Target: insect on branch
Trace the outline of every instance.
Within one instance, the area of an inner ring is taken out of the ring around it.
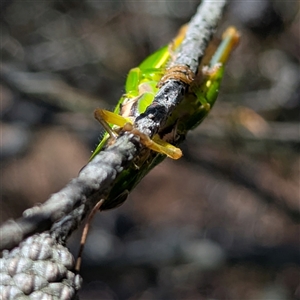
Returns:
[[[32,234],[49,230],[62,242],[76,229],[98,201],[106,196],[119,173],[125,169],[139,153],[141,146],[138,137],[131,134],[125,134],[118,137],[115,143],[100,153],[83,168],[79,175],[58,192],[54,194],[43,204],[26,210],[21,218],[14,221],[10,220],[1,226],[1,249],[10,249]],[[173,65],[186,65],[192,72],[196,72],[200,61],[220,19],[226,1],[203,1],[189,24],[187,32]],[[141,116],[137,118],[135,125],[139,131],[151,137],[156,133],[182,99],[188,84],[179,80],[168,80],[161,88],[156,96],[154,101]]]

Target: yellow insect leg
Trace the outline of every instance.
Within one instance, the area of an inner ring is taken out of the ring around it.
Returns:
[[[94,116],[101,124],[112,138],[116,138],[118,136],[117,135],[114,130],[110,127],[109,123],[121,127],[123,127],[127,122],[128,124],[129,120],[113,112],[97,108],[94,112]]]
[[[222,41],[220,45],[213,56],[210,62],[209,66],[207,66],[203,67],[202,72],[206,77],[206,84],[207,88],[209,88],[215,78],[219,77],[219,71],[224,65],[227,61],[228,60],[230,55],[233,50],[237,45],[240,39],[240,35],[236,28],[231,26],[226,29],[222,36]]]
[[[140,141],[143,145],[152,150],[159,153],[164,154],[171,158],[176,160],[180,158],[182,155],[182,151],[178,148],[160,139],[159,137],[155,136],[151,140],[146,134],[142,133],[137,129],[132,129],[131,132],[132,133],[140,137]]]
[[[157,149],[156,151],[164,154],[171,158],[176,160],[180,158],[182,156],[182,152],[181,149],[174,146],[164,141],[157,136],[154,136],[152,140],[153,144],[158,150]],[[154,147],[151,149],[155,151]]]
[[[172,56],[173,56],[173,52],[180,46],[182,42],[185,37],[187,29],[188,29],[188,25],[186,24],[180,28],[180,29],[177,35],[172,41],[169,45],[169,49],[168,49],[171,55]]]
[[[223,32],[222,38],[224,42],[225,45],[223,53],[218,61],[224,64],[225,63],[226,63],[232,50],[236,47],[239,42],[240,38],[240,35],[236,28],[231,26],[232,27],[228,27],[224,33]]]
[[[133,126],[129,120],[121,116],[109,111],[97,108],[94,113],[95,118],[98,120],[108,133],[110,137],[115,139],[117,136],[116,132],[110,127],[109,123],[113,124],[118,126],[124,130],[132,133],[140,137],[140,142],[145,146],[152,150],[162,154],[164,154],[173,159],[179,159],[182,155],[182,151],[178,148],[162,140],[156,136],[152,139],[143,133],[142,133],[137,129],[133,128]]]
[[[228,27],[222,36],[222,42],[213,56],[210,62],[210,69],[212,69],[216,68],[216,65],[226,63],[232,51],[237,45],[240,39],[240,35],[236,28],[234,27]]]

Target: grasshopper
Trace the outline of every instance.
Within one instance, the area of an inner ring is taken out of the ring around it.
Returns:
[[[91,157],[92,159],[109,144],[114,142],[119,133],[123,131],[128,131],[139,136],[141,143],[145,146],[143,150],[128,168],[124,169],[119,175],[105,198],[98,202],[90,214],[82,236],[81,244],[75,270],[79,271],[82,253],[91,220],[97,211],[114,208],[122,204],[126,199],[129,193],[148,172],[168,156],[173,159],[179,159],[182,155],[182,151],[176,146],[185,138],[188,131],[193,129],[201,123],[210,111],[217,98],[224,71],[225,64],[239,40],[239,34],[235,28],[229,27],[223,34],[222,41],[210,60],[208,66],[200,66],[197,75],[193,74],[187,66],[177,66],[169,67],[185,35],[186,27],[184,27],[170,44],[157,51],[145,59],[137,68],[131,69],[127,77],[125,87],[125,93],[121,98],[113,112],[97,108],[94,113],[96,118],[102,125],[107,130]],[[166,122],[156,135],[151,139],[133,127],[135,119],[142,114],[153,101],[160,87],[166,82],[173,79],[185,82],[189,88],[182,101],[168,118]]]
[[[119,101],[113,112],[105,110],[99,108],[95,110],[95,118],[102,124],[106,131],[91,157],[92,159],[109,144],[113,143],[120,132],[128,131],[139,136],[141,142],[146,148],[143,154],[138,157],[128,169],[122,171],[101,207],[101,210],[113,208],[123,203],[126,199],[128,194],[147,173],[167,156],[173,159],[181,158],[182,152],[176,145],[185,139],[187,132],[198,126],[207,115],[216,101],[224,71],[225,64],[239,40],[239,33],[234,27],[230,27],[224,32],[221,43],[211,58],[207,66],[201,66],[196,75],[186,66],[179,66],[169,67],[185,35],[186,25],[170,44],[158,50],[144,60],[138,67],[131,69],[127,77],[125,87],[125,93]],[[163,127],[152,139],[134,128],[134,120],[142,114],[153,101],[160,87],[170,79],[180,80],[188,84],[189,88],[183,100],[175,109]]]

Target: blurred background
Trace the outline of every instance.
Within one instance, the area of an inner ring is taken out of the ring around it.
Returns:
[[[230,299],[269,300],[300,299],[300,219],[299,156],[300,134],[299,129],[300,87],[300,18],[298,1],[241,1],[230,1],[218,30],[217,37],[230,25],[236,26],[242,34],[241,44],[234,52],[228,65],[219,98],[211,114],[199,128],[189,134],[182,148],[184,155],[179,161],[166,160],[149,174],[132,193],[123,206],[114,210],[98,213],[94,220],[84,253],[82,271],[84,283],[80,299]],[[24,209],[44,201],[74,177],[87,162],[100,137],[101,127],[93,118],[93,110],[97,107],[112,109],[124,91],[124,83],[128,70],[137,65],[149,54],[172,40],[179,27],[191,19],[200,1],[102,1],[54,0],[24,1],[2,0],[0,4],[1,32],[1,153],[1,190],[0,215],[1,223],[10,218],[20,217]],[[70,238],[69,246],[76,256],[81,231]]]

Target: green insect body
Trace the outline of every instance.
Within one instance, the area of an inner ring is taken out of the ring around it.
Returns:
[[[224,74],[225,66],[230,54],[239,41],[239,34],[234,27],[230,27],[224,32],[222,41],[210,60],[208,66],[201,67],[198,72],[197,77],[194,82],[190,86],[189,91],[185,96],[180,105],[176,107],[170,118],[169,118],[164,127],[173,127],[176,121],[176,141],[179,142],[184,139],[188,131],[197,127],[205,118],[213,106],[218,96],[221,82]],[[160,130],[164,133],[164,128]]]
[[[122,96],[114,110],[114,114],[119,115],[126,119],[128,122],[133,123],[136,117],[144,113],[146,109],[153,101],[158,89],[158,83],[166,72],[166,69],[171,59],[171,55],[174,55],[181,43],[184,37],[186,27],[184,26],[180,31],[178,35],[170,45],[161,48],[146,58],[138,67],[131,69],[127,77],[125,85],[125,94]],[[100,120],[96,117],[101,123],[107,131],[90,158],[92,159],[100,152],[107,143],[110,136],[109,129],[105,123],[109,123],[109,126],[116,131],[121,127],[115,124],[112,114],[107,115],[109,112],[102,110],[98,110],[101,114]]]
[[[158,148],[150,148],[156,151],[151,151],[146,147],[144,150],[130,166],[119,174],[107,197],[101,207],[101,210],[110,209],[122,204],[125,201],[128,194],[150,170],[162,161],[167,155],[173,158],[179,158],[174,156],[172,151],[177,148],[169,143],[176,145],[182,141],[186,136],[187,132],[200,124],[209,112],[217,98],[224,71],[224,66],[231,52],[237,43],[239,39],[238,33],[235,28],[231,27],[224,33],[222,42],[211,59],[208,66],[198,71],[197,78],[190,84],[189,89],[183,100],[168,119],[165,125],[160,130],[154,142],[159,144]],[[91,158],[95,157],[103,148],[107,144],[110,137],[118,132],[126,122],[133,123],[137,116],[144,112],[152,102],[158,90],[158,82],[162,79],[178,79],[172,72],[167,69],[168,65],[173,55],[182,42],[184,36],[181,32],[170,46],[166,46],[151,55],[141,63],[138,67],[131,70],[128,75],[125,87],[126,92],[120,100],[113,113],[101,110],[96,110],[101,113],[100,121],[110,133],[105,135],[97,147]],[[172,150],[169,155],[168,148]]]

